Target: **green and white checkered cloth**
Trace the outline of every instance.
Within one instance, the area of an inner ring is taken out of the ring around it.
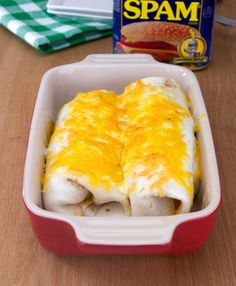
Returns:
[[[110,23],[86,21],[79,21],[61,18],[47,13],[46,10],[46,5],[47,1],[37,0],[0,0],[0,23],[16,35],[38,50],[46,54],[68,47],[91,40],[111,35],[112,31],[112,26]]]

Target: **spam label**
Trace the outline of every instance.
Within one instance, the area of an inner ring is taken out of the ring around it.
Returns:
[[[215,0],[118,0],[114,0],[114,7],[113,46],[113,53],[145,53],[150,54],[158,61],[176,64],[186,66],[194,70],[203,68],[207,66],[210,59],[212,34],[214,18]]]

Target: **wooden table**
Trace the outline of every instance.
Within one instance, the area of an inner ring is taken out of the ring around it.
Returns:
[[[215,30],[213,49],[213,59],[208,69],[196,73],[200,83],[209,115],[212,128],[220,172],[223,195],[222,206],[216,221],[215,229],[206,244],[196,253],[183,256],[173,257],[147,256],[117,256],[63,257],[50,253],[40,246],[33,234],[21,199],[23,168],[27,138],[34,103],[40,81],[44,72],[50,68],[58,65],[76,62],[84,58],[88,53],[111,53],[111,39],[109,38],[74,47],[48,56],[42,55],[19,40],[5,29],[0,26],[0,148],[1,152],[0,169],[0,251],[1,255],[0,264],[0,285],[33,285],[37,286],[42,285],[52,286],[57,285],[100,285],[107,286],[120,285],[124,286],[139,285],[212,285],[217,286],[236,285],[236,177],[235,173],[236,165],[236,87],[236,29],[216,25]],[[226,16],[235,16],[236,1],[224,0],[217,11]]]

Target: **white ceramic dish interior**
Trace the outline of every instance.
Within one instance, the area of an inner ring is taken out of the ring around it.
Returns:
[[[218,171],[213,142],[208,117],[198,82],[194,74],[185,68],[156,62],[150,55],[90,55],[84,60],[78,63],[56,67],[48,71],[43,77],[36,102],[31,126],[25,165],[23,196],[26,206],[34,213],[39,216],[57,219],[68,222],[74,228],[79,241],[96,244],[126,245],[161,244],[169,242],[175,229],[180,223],[196,218],[201,218],[209,215],[218,208],[220,200],[220,187]],[[78,91],[89,91],[95,89],[107,89],[121,93],[125,86],[131,82],[148,76],[160,76],[173,78],[180,84],[190,99],[192,114],[196,120],[200,118],[198,136],[201,148],[202,170],[202,177],[200,190],[194,202],[194,206],[191,213],[179,215],[162,217],[131,217],[125,218],[79,217],[60,214],[44,210],[41,195],[41,181],[45,156],[44,150],[47,145],[50,135],[48,131],[49,122],[54,121],[59,110],[65,103],[73,99]]]

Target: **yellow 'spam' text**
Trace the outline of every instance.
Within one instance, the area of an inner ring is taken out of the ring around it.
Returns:
[[[163,15],[167,15],[167,20],[178,21],[189,18],[189,21],[194,22],[198,22],[198,10],[200,7],[200,2],[192,2],[187,6],[185,2],[181,1],[174,1],[175,9],[173,9],[169,2],[170,1],[165,0],[160,3],[154,0],[128,0],[124,2],[124,10],[123,15],[128,19],[133,19],[150,20],[150,13],[155,13],[153,20],[160,20]]]

